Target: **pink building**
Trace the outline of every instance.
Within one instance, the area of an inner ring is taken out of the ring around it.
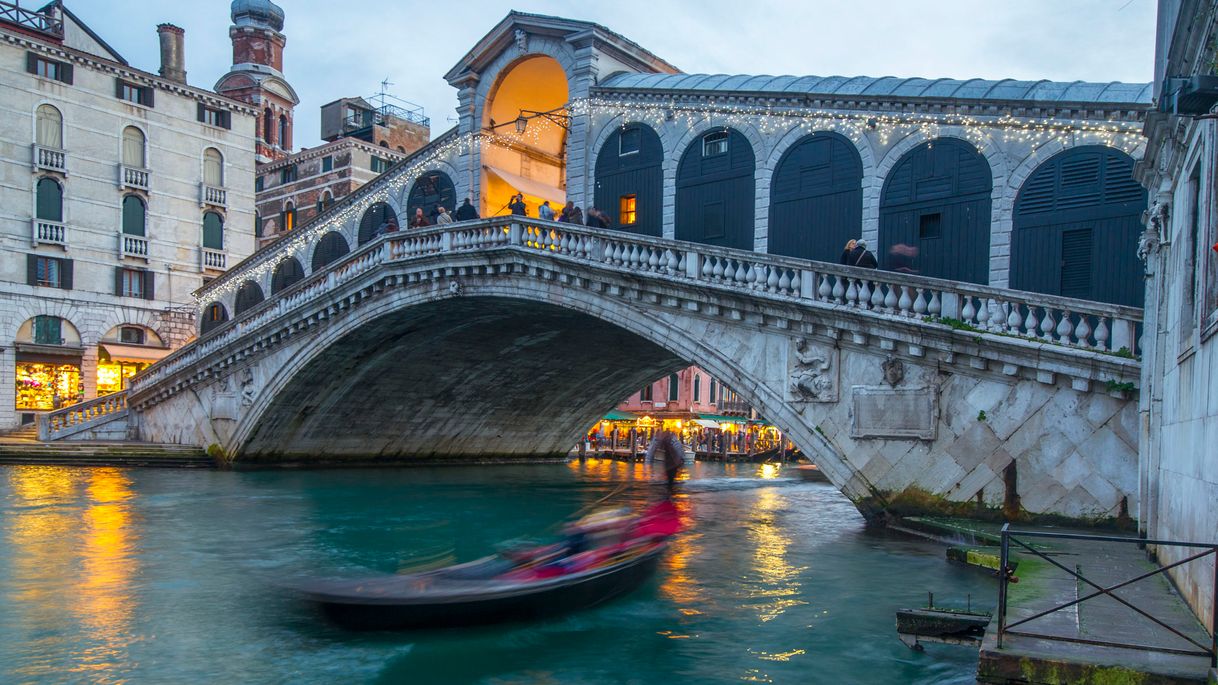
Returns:
[[[637,414],[655,419],[693,419],[700,415],[749,416],[749,406],[727,387],[697,366],[692,366],[660,379],[645,387],[619,404],[618,410]]]

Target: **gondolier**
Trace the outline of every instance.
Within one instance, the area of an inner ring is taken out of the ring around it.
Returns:
[[[667,490],[670,494],[674,491],[676,478],[683,466],[685,457],[684,448],[676,434],[666,429],[661,429],[654,434],[646,453],[646,461],[654,463],[658,453],[662,457],[665,469]]]

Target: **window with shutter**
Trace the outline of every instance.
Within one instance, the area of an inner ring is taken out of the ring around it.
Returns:
[[[679,380],[678,375],[674,373],[675,374],[670,374],[668,381],[668,401],[673,402],[677,401],[679,398]]]
[[[36,218],[48,221],[61,222],[63,218],[62,205],[62,188],[58,182],[48,177],[42,177],[38,182],[36,188]]]
[[[1091,291],[1092,237],[1092,230],[1088,228],[1062,232],[1061,289],[1061,294],[1066,297],[1089,299]]]
[[[220,215],[214,212],[208,212],[204,214],[203,229],[203,247],[210,249],[220,250],[223,249],[223,221]]]
[[[123,198],[122,209],[122,232],[128,235],[145,236],[146,228],[146,208],[142,199],[135,195],[128,195]]]
[[[59,345],[63,344],[62,333],[62,320],[54,316],[40,315],[34,317],[33,330],[34,343],[48,345]]]
[[[49,148],[62,149],[63,145],[62,115],[58,109],[48,104],[44,104],[38,107],[36,114],[36,143],[40,146]]]
[[[223,187],[223,158],[220,152],[213,148],[206,148],[204,155],[204,183],[209,186],[216,187]]]
[[[139,168],[145,168],[145,136],[141,130],[133,126],[129,126],[123,129],[123,143],[122,150],[123,164],[128,167]]]

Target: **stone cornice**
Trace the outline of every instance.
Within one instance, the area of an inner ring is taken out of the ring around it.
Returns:
[[[32,40],[28,37],[0,30],[0,36],[6,42],[24,49],[37,51],[59,60],[68,60],[97,71],[110,74],[137,84],[149,86],[190,98],[212,107],[252,116],[256,116],[259,112],[247,104],[225,97],[214,92],[193,87],[165,79],[157,75],[104,59],[68,47],[47,44]]]
[[[386,155],[396,161],[406,158],[409,154],[371,144],[355,138],[340,138],[340,139],[312,148],[300,151],[282,159],[260,165],[256,173],[260,175],[277,171],[289,165],[331,154],[338,150],[349,148],[357,148],[376,155]]]

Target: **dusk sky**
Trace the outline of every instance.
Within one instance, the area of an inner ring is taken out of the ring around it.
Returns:
[[[731,1],[614,0],[610,2],[519,0],[513,3],[478,0],[443,2],[279,0],[286,13],[285,75],[302,99],[295,116],[296,146],[310,147],[319,143],[319,106],[336,98],[377,93],[384,78],[393,83],[389,92],[425,107],[435,136],[454,125],[456,93],[441,77],[511,9],[597,22],[623,35],[690,73],[713,73],[990,78],[1147,82],[1152,78],[1155,0],[1023,0],[1012,2],[875,0],[848,2],[771,0]],[[66,5],[136,67],[155,73],[159,65],[155,24],[168,21],[186,29],[187,72],[190,84],[210,89],[231,64],[229,4],[226,0],[66,0]],[[29,8],[43,3],[21,2]]]

